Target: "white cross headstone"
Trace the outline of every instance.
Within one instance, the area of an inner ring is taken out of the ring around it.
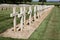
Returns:
[[[36,20],[36,14],[37,10],[36,6],[34,6],[34,20]]]
[[[21,32],[23,30],[24,24],[23,25],[24,22],[23,17],[24,19],[24,15],[23,12],[24,14],[23,9],[24,8],[20,7],[20,14],[18,14],[19,19],[21,16],[20,25],[20,26],[18,30],[21,28]]]
[[[32,7],[30,5],[28,13],[29,15],[29,25],[31,25],[32,19],[31,20],[32,16]]]
[[[24,24],[25,26],[26,16],[26,9],[27,8],[23,7],[24,11],[23,9],[24,14],[23,12],[24,16]]]
[[[15,9],[16,11],[16,7],[13,7],[13,13],[9,15],[11,16],[9,17],[14,17],[13,23],[14,29],[15,32],[16,30],[16,15],[17,17],[18,13],[16,13]]]
[[[42,14],[42,5],[40,5],[40,17]]]
[[[39,17],[40,11],[39,13],[40,9],[39,5],[37,5],[37,15],[39,19]]]

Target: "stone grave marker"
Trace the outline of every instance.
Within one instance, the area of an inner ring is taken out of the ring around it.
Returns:
[[[39,19],[40,9],[39,5],[38,4],[37,7],[37,15]]]
[[[16,31],[16,15],[17,17],[18,13],[16,13],[16,7],[13,7],[13,13],[10,14],[10,17],[14,17],[13,21],[14,31]]]
[[[20,30],[20,28],[22,32],[24,25],[24,14],[23,7],[20,7],[20,14],[18,14],[18,18],[20,18],[21,16],[20,24],[19,28],[16,30]]]
[[[37,9],[35,4],[34,9],[34,20],[36,20],[36,15]]]
[[[32,19],[32,6],[29,6],[29,12],[28,10],[29,18],[28,25],[31,25]]]
[[[24,11],[23,9],[24,14],[23,12],[24,16],[24,26],[26,22],[26,7],[23,7]]]

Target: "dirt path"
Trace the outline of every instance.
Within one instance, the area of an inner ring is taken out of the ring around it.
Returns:
[[[28,26],[27,24],[26,27],[24,27],[23,31],[16,31],[16,32],[14,32],[12,31],[12,28],[7,30],[8,30],[1,34],[2,37],[11,37],[11,38],[18,38],[19,40],[21,37],[22,39],[28,39],[30,36],[39,26],[46,17],[50,12],[52,10],[52,8],[49,8],[45,10],[43,12],[41,12],[43,14],[40,16],[40,18],[33,22],[32,25],[30,25]],[[18,25],[18,26],[20,26]],[[39,12],[40,13],[40,12]]]

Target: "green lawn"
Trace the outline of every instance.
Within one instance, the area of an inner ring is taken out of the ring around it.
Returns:
[[[60,2],[44,2],[45,5],[60,5]],[[37,5],[38,4],[39,5],[43,3],[41,2],[29,2],[26,4],[30,4],[33,5],[31,4]]]
[[[50,4],[55,5],[60,5],[60,2],[44,2],[44,4],[47,4],[50,5],[48,4],[52,5]]]
[[[52,13],[51,11],[50,15],[48,15],[46,19],[40,24],[42,25],[39,25],[39,26],[35,31],[30,37],[30,38],[26,40],[60,40],[60,8],[56,7],[54,9],[53,7]],[[0,40],[25,40],[23,39],[19,39],[7,38],[0,37]],[[10,18],[10,20],[11,20],[11,19]]]

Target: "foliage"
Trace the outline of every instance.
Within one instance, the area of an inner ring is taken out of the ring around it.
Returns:
[[[33,1],[31,0],[0,0],[0,3],[4,3],[15,4],[23,3],[24,1],[24,3]]]

